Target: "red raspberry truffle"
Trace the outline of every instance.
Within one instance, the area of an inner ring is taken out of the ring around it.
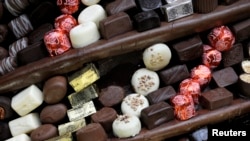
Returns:
[[[71,29],[77,25],[77,21],[72,15],[66,14],[65,14],[58,16],[55,20],[55,21],[54,25],[57,30],[58,28],[63,30],[67,32],[68,33],[69,33]]]
[[[57,0],[57,7],[58,5],[60,9],[63,14],[72,14],[76,12],[77,10],[78,12],[80,1],[81,0]]]
[[[210,43],[210,45],[219,51],[225,51],[230,50],[235,42],[235,38],[233,34],[230,29],[226,26],[219,26],[221,27],[216,27],[213,29],[212,30],[208,35],[208,39]]]
[[[208,45],[203,45],[203,51],[202,60],[203,64],[212,69],[218,67],[222,59],[222,56],[221,52],[215,49]]]
[[[54,56],[62,54],[67,51],[71,48],[71,44],[69,39],[67,35],[64,30],[58,29],[54,29],[50,31],[46,33],[45,32],[44,38],[44,42],[48,51],[50,54],[50,56]]]
[[[180,94],[187,95],[193,96],[192,97],[195,104],[199,104],[199,97],[201,94],[200,86],[198,82],[190,78],[186,78],[188,79],[185,79],[180,83],[179,88]]]
[[[195,67],[191,70],[191,78],[199,83],[202,89],[205,86],[211,81],[212,75],[210,68],[206,67],[208,66],[203,65],[199,65]]]

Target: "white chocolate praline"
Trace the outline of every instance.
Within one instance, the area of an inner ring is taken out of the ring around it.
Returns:
[[[71,43],[73,48],[82,48],[86,46],[99,40],[100,38],[100,34],[98,29],[95,23],[90,21],[89,21],[78,25],[71,29],[69,34]]]
[[[81,1],[84,5],[88,6],[96,4],[100,2],[100,0],[81,0]]]
[[[135,92],[142,95],[147,96],[149,93],[154,91],[158,89],[160,84],[160,80],[158,75],[157,73],[146,68],[141,68],[134,72],[134,73],[131,80],[131,83]]]
[[[38,113],[30,113],[30,114],[23,116],[13,120],[9,121],[9,125],[10,131],[12,135],[12,136],[16,136],[22,134],[29,133],[40,126],[41,124],[41,123]]]
[[[82,10],[78,16],[78,23],[81,24],[87,21],[91,21],[95,23],[98,28],[99,28],[99,22],[107,17],[106,11],[105,10],[102,6],[98,4],[94,4],[94,5],[89,6]]]
[[[15,136],[4,141],[32,141],[30,137],[26,134],[21,134],[16,136]]]
[[[43,103],[43,93],[37,86],[33,84],[23,90],[14,96],[12,97],[11,104],[12,109],[21,116],[23,116],[29,113],[38,107]]]
[[[141,130],[141,123],[138,117],[137,116],[129,115],[118,115],[118,117],[114,120],[112,124],[113,134],[119,138],[124,138],[133,137],[138,134]]]
[[[146,67],[147,68],[154,71],[157,71],[167,66],[169,63],[171,59],[171,55],[172,56],[170,48],[165,44],[161,43],[157,43],[145,49],[143,53],[143,61]]]
[[[121,104],[121,110],[123,114],[129,115],[133,115],[139,117],[141,116],[141,111],[145,108],[149,106],[149,103],[146,97],[143,95],[135,93],[131,94],[130,94],[126,96],[123,100]]]

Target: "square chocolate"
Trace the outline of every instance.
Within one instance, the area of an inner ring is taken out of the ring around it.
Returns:
[[[223,52],[222,53],[222,59],[223,57],[222,62],[224,67],[227,67],[235,65],[241,63],[241,62],[244,58],[243,47],[241,43],[236,43],[238,44],[234,44],[232,48],[230,50]]]
[[[236,83],[238,80],[238,76],[232,67],[227,67],[225,68],[224,68],[220,70],[216,71],[212,73],[212,77],[214,81],[218,87],[226,87]]]
[[[150,93],[146,96],[148,100],[151,104],[154,104],[159,102],[168,100],[172,97],[176,95],[176,93],[175,89],[171,86],[166,86],[164,87],[163,87],[157,90]]]
[[[236,42],[241,42],[249,38],[250,34],[250,17],[249,19],[239,22],[233,25],[232,25],[231,29],[235,36]]]

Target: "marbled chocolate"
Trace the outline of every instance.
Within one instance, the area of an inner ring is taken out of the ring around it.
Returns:
[[[233,100],[233,95],[230,91],[225,88],[221,87],[220,87],[204,92],[201,94],[200,103],[203,107],[210,110],[214,110],[225,106],[230,105]]]
[[[135,16],[134,14],[133,20],[134,18],[135,29],[139,32],[141,32],[155,28],[160,27],[160,18],[159,16],[155,11],[151,10],[150,11],[146,11],[138,13]]]
[[[224,67],[234,66],[235,65],[241,63],[241,62],[244,58],[243,47],[241,43],[236,43],[238,44],[234,44],[232,48],[229,50],[222,53],[222,62]]]
[[[249,38],[250,36],[250,18],[249,18],[245,20],[232,25],[231,28],[232,32],[234,33],[236,42],[241,42]]]
[[[218,87],[226,87],[236,83],[238,80],[238,76],[232,67],[227,67],[216,71],[212,73],[212,78]]]
[[[158,73],[160,78],[165,84],[166,85],[170,85],[181,81],[189,77],[190,75],[189,71],[186,65],[184,64],[180,65],[177,65],[170,68],[169,68],[162,70]]]
[[[159,102],[168,100],[175,95],[176,95],[176,93],[175,89],[171,86],[167,86],[163,87],[157,90],[150,93],[146,96],[148,100],[150,103],[151,104],[155,104]]]
[[[202,44],[203,44],[201,39],[199,35],[193,35],[195,36],[190,36],[185,39],[184,39],[181,41],[173,44],[173,48],[176,52],[178,56],[180,61],[183,62],[191,61],[198,58],[202,56],[203,51]]]
[[[91,123],[87,125],[88,126],[83,127],[77,131],[76,130],[76,135],[77,141],[107,141],[107,133],[106,135],[105,131],[101,125],[102,124],[96,123]]]
[[[127,32],[132,30],[133,28],[132,21],[131,21],[129,16],[125,12],[121,12],[110,16],[106,18],[101,21],[100,21],[99,25],[100,31],[101,34],[104,39],[109,39],[113,37]],[[121,27],[123,28],[120,28]]]
[[[174,112],[173,107],[168,104],[165,102],[161,102],[154,104],[146,108],[141,111],[141,117],[142,121],[146,126],[148,129],[152,129],[164,123],[173,119],[174,119]]]
[[[58,131],[56,126],[52,124],[44,124],[42,125],[31,132],[30,136],[32,140],[33,141],[42,141],[58,136]]]
[[[137,4],[136,6],[135,0],[116,0],[112,2],[111,2],[106,5],[105,9],[108,15],[112,15],[120,12],[128,12],[137,9]]]

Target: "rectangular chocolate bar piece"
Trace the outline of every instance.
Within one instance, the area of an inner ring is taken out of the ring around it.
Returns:
[[[190,61],[196,59],[202,55],[203,51],[202,44],[203,44],[201,39],[199,35],[194,35],[192,36],[186,37],[186,39],[184,39],[181,41],[173,44],[173,47],[176,52],[178,56],[180,61],[183,62]]]
[[[202,106],[207,109],[212,110],[220,108],[225,106],[230,105],[233,100],[233,95],[230,91],[225,88],[221,87],[220,87],[202,93],[200,98],[200,102],[201,106]]]
[[[146,96],[150,103],[153,104],[163,101],[165,101],[169,99],[175,95],[176,95],[176,92],[172,86],[168,86],[161,88],[155,91],[150,93]]]
[[[185,17],[189,15],[193,14],[193,7],[192,0],[176,0],[178,1],[161,6],[161,10],[162,12],[165,17],[166,21],[170,22],[171,21],[179,19],[183,17]]]
[[[236,42],[241,42],[249,38],[250,34],[250,17],[249,19],[239,22],[233,25],[232,25],[231,29],[235,36]]]
[[[168,104],[169,103],[163,102],[158,102],[160,103],[153,104],[146,108],[141,111],[141,117],[142,121],[146,126],[148,129],[152,129],[160,125],[161,124],[171,120],[174,119],[174,114],[173,107]]]

